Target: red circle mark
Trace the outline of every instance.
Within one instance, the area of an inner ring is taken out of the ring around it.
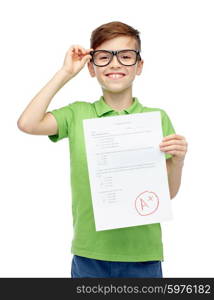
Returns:
[[[140,214],[142,216],[147,216],[152,214],[156,212],[159,206],[159,198],[156,193],[155,193],[151,191],[145,191],[141,193],[140,193],[135,200],[135,208],[139,215]]]

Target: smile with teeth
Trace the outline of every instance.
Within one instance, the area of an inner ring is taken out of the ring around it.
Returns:
[[[113,79],[119,79],[125,76],[125,74],[119,73],[109,73],[111,74],[107,74],[106,76]]]

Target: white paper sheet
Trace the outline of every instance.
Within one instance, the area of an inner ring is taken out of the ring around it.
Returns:
[[[172,215],[165,157],[164,153],[160,151],[159,146],[163,138],[160,111],[140,113],[83,120],[83,124],[89,175],[92,200],[96,231],[150,224],[172,219]]]

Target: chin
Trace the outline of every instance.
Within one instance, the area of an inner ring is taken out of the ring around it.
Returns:
[[[131,85],[127,86],[112,86],[110,87],[106,85],[102,85],[102,89],[108,92],[115,93],[120,93],[125,91],[131,88]]]
[[[126,88],[109,88],[103,87],[101,88],[107,92],[111,93],[115,93],[115,94],[124,92],[124,91],[128,89]]]

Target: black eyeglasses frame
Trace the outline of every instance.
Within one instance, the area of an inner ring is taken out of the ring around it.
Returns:
[[[93,64],[99,67],[103,67],[108,65],[109,64],[110,64],[113,59],[114,55],[116,55],[118,61],[121,65],[128,66],[132,66],[136,64],[138,59],[141,60],[140,51],[138,50],[129,49],[117,50],[116,51],[112,50],[103,50],[99,49],[101,50],[95,50],[90,52],[90,54],[92,57],[93,58],[89,61],[93,62]],[[134,63],[130,65],[123,64],[119,59],[118,56],[119,53],[124,52],[126,51],[132,51],[136,53],[137,55],[136,54],[136,59],[135,63]],[[94,61],[94,54],[98,52],[106,52],[112,54],[112,56],[110,60],[107,64],[101,66],[96,64]]]

